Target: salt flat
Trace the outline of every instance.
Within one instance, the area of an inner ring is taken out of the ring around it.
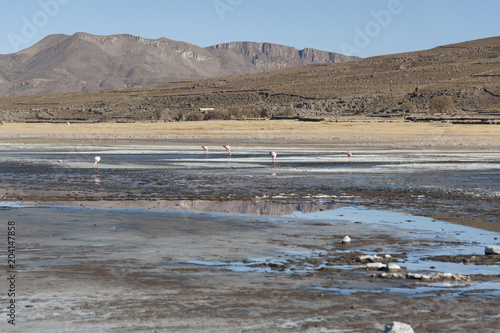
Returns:
[[[457,127],[431,124],[412,127],[407,124],[336,124],[304,125],[285,121],[254,124],[245,127],[245,122],[178,124],[101,125],[30,125],[26,129],[10,123],[0,128],[0,221],[5,227],[10,220],[16,223],[17,261],[17,332],[115,331],[258,332],[282,332],[291,330],[350,332],[382,331],[385,324],[397,320],[409,323],[416,331],[495,332],[498,320],[500,288],[499,257],[484,255],[485,245],[499,245],[500,225],[498,208],[500,151],[496,126]],[[394,272],[366,268],[369,261],[397,264],[402,269]],[[229,158],[221,144],[231,144],[233,153]],[[278,163],[273,165],[269,151],[278,151]],[[97,168],[92,167],[96,155],[103,157]],[[208,156],[202,151],[201,144],[211,147]],[[351,236],[351,243],[341,244],[345,235]],[[6,291],[5,278],[0,287]]]

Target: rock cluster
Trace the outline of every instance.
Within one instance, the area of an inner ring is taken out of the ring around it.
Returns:
[[[403,270],[400,266],[392,262],[387,262],[393,260],[392,255],[386,254],[382,256],[376,255],[362,255],[357,258],[358,262],[366,263],[366,269],[371,270],[377,270],[396,271]]]
[[[391,255],[387,254],[386,253],[383,257],[376,255],[362,255],[357,259],[361,262],[379,262],[387,259],[391,259],[392,257]]]
[[[373,274],[372,277],[388,278],[399,279],[410,279],[430,281],[441,280],[445,279],[457,281],[467,282],[471,281],[470,276],[460,274],[446,273],[434,273],[430,274],[412,273],[410,272],[406,274],[396,273],[384,272],[379,274]]]

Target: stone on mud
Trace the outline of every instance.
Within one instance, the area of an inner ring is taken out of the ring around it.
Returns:
[[[388,279],[402,279],[406,277],[402,274],[398,273],[391,273],[383,272],[378,275],[372,275],[372,277],[378,277]]]
[[[394,322],[386,325],[384,333],[414,333],[414,331],[411,326],[405,323],[399,322]]]
[[[386,270],[391,271],[395,271],[403,269],[398,265],[394,263],[388,263],[386,266]]]
[[[485,254],[488,255],[500,255],[500,246],[486,246],[485,250]]]
[[[406,278],[411,279],[420,279],[418,280],[424,279],[424,275],[419,273],[413,273],[409,272],[408,274],[407,272]]]
[[[362,255],[359,257],[359,261],[364,262],[368,261],[370,262],[374,262],[383,260],[383,258],[376,255]]]
[[[379,262],[374,262],[376,263],[367,263],[366,266],[367,269],[381,269],[387,266],[383,263]]]

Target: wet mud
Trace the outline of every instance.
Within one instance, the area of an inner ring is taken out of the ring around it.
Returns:
[[[18,144],[21,149],[3,149],[0,159],[0,211],[3,223],[15,220],[18,228],[18,324],[13,332],[119,331],[252,332],[382,332],[386,323],[401,321],[410,324],[416,332],[496,332],[500,318],[500,257],[484,254],[484,246],[500,244],[498,152],[489,151],[481,161],[471,159],[473,152],[386,150],[379,147],[360,147],[349,160],[339,147],[282,149],[276,165],[269,159],[267,146],[242,146],[230,157],[223,151],[206,155],[197,147],[159,146],[155,144],[137,147],[110,141],[104,146],[84,147],[77,145],[56,151]],[[92,166],[95,154],[103,157],[97,169]],[[351,242],[341,241],[349,234]]]
[[[333,174],[315,174],[314,170],[298,173],[287,169],[292,167],[287,165],[269,166],[257,173],[245,173],[245,169],[218,169],[214,171],[200,169],[176,170],[160,168],[139,169],[129,168],[112,168],[95,170],[91,168],[72,168],[23,162],[0,162],[2,181],[0,188],[0,200],[47,201],[82,201],[193,200],[206,200],[217,201],[270,199],[284,201],[304,201],[321,198],[332,203],[361,205],[410,212],[452,222],[473,225],[490,230],[500,231],[500,217],[498,170],[474,171],[459,174],[447,172],[418,172],[385,174],[373,173],[356,174],[357,164],[345,163],[352,171]]]

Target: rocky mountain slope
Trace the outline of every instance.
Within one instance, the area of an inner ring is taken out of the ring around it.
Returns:
[[[203,48],[188,43],[162,38],[154,40],[130,35],[99,36],[83,33],[78,33],[71,36],[63,35],[51,35],[29,48],[14,54],[0,55],[0,96],[11,96],[45,94],[124,88],[179,81],[224,76],[255,73],[266,71],[313,64],[351,61],[359,58],[311,49],[298,50],[291,47],[268,43],[238,42],[229,43]]]
[[[335,119],[346,116],[364,116],[413,120],[431,119],[458,122],[500,123],[500,36],[438,47],[429,50],[367,58],[359,61],[286,68],[270,72],[178,82],[142,87],[39,96],[0,97],[0,121],[78,121],[83,122],[196,119],[204,119],[198,108],[214,108],[217,117],[226,119],[235,118],[286,115]],[[454,103],[452,108],[439,111],[430,108],[431,100],[444,95]],[[256,58],[248,46],[247,51],[234,58]],[[232,52],[228,46],[219,46],[219,52]],[[281,57],[269,51],[266,56]]]

